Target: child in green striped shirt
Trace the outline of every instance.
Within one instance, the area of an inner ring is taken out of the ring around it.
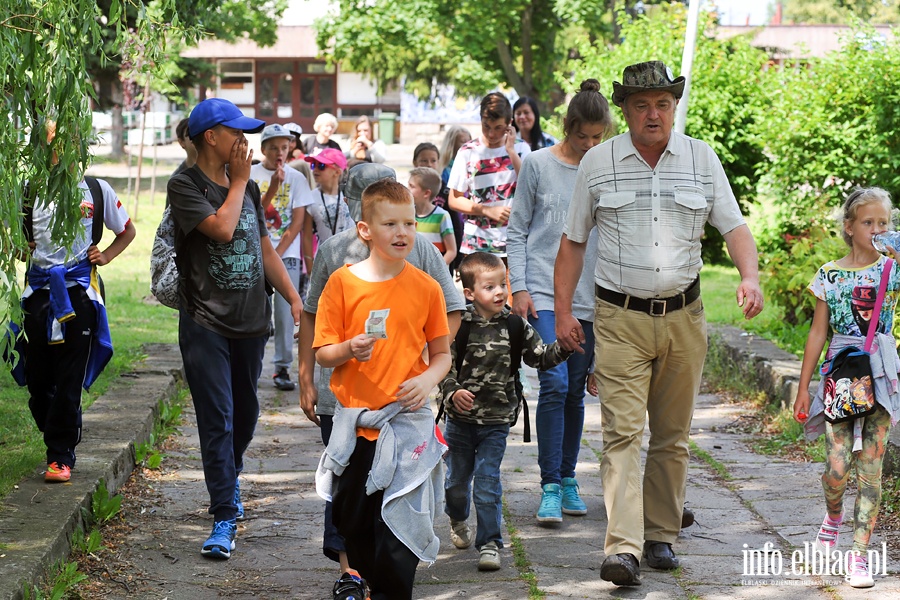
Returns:
[[[411,192],[415,202],[417,231],[422,234],[437,247],[447,265],[452,263],[457,253],[457,248],[452,221],[449,212],[433,204],[434,197],[440,192],[442,185],[440,174],[432,168],[420,167],[412,170],[409,176],[408,187]]]

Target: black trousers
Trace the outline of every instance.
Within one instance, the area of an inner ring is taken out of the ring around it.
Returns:
[[[365,489],[366,482],[374,457],[376,442],[358,436],[354,452],[346,469],[336,481],[333,497],[333,520],[339,534],[344,537],[349,564],[366,579],[370,587],[372,600],[411,600],[416,570],[419,560],[390,530],[381,518],[383,490],[367,497]]]
[[[82,387],[96,324],[96,309],[83,288],[76,286],[67,289],[75,317],[65,323],[64,343],[50,344],[48,339],[49,289],[37,290],[24,301],[24,329],[28,339],[25,357],[25,374],[30,395],[29,407],[38,429],[44,434],[47,463],[55,462],[71,467],[75,466],[75,447],[81,441],[82,425]]]

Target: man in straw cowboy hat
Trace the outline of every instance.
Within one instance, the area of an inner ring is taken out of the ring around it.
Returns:
[[[585,337],[579,323],[572,315],[572,295],[582,270],[587,238],[594,226],[598,228],[595,313],[596,376],[600,393],[604,447],[601,471],[608,522],[601,578],[620,586],[640,585],[640,556],[654,569],[676,569],[680,564],[672,549],[681,525],[689,452],[688,442],[691,420],[707,347],[707,331],[699,283],[701,240],[707,220],[724,235],[728,250],[742,277],[735,296],[747,319],[763,310],[756,247],[716,154],[706,143],[672,131],[676,106],[684,91],[684,77],[675,78],[663,62],[651,61],[625,67],[622,83],[613,82],[613,102],[622,109],[629,130],[588,151],[581,165],[555,267],[556,334],[563,348],[579,351]],[[651,433],[643,477],[640,468],[640,446],[646,419]]]

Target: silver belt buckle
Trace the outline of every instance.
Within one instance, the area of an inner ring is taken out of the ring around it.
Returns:
[[[650,302],[650,310],[649,315],[656,317],[662,317],[666,315],[666,310],[667,300],[651,299]]]

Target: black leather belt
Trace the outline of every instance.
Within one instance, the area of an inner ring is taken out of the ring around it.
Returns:
[[[664,316],[668,313],[678,310],[691,303],[700,297],[699,275],[694,281],[683,293],[667,298],[658,299],[654,298],[648,299],[631,296],[614,291],[595,285],[595,293],[597,298],[624,308],[641,312],[657,317]]]

